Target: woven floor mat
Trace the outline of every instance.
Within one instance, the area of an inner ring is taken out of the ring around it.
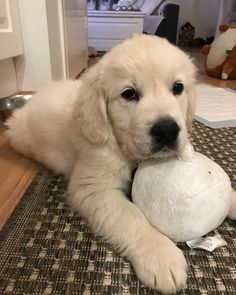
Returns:
[[[42,167],[18,206],[13,213],[0,235],[0,294],[12,294],[17,295],[30,294],[102,294],[106,295],[117,294],[159,294],[159,293],[144,287],[137,279],[129,263],[117,254],[100,238],[92,234],[79,216],[71,211],[64,201],[64,195],[66,184],[61,176],[56,176],[46,169]],[[236,231],[235,222],[226,220],[214,233],[220,233],[229,244],[210,253],[203,250],[191,250],[183,242],[179,247],[183,250],[189,266],[189,272],[188,287],[177,294],[185,295],[212,294],[236,294]],[[223,167],[230,177],[234,188],[236,183],[235,174],[236,157],[235,147],[235,129],[231,128],[217,129],[210,129],[195,121],[192,136],[195,149],[207,155]]]

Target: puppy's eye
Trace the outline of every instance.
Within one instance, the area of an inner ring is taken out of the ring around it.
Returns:
[[[179,95],[183,92],[184,88],[184,85],[180,82],[176,82],[173,84],[172,93],[175,95]]]
[[[128,88],[124,90],[121,94],[121,96],[125,99],[129,101],[136,100],[140,99],[139,98],[139,95],[137,91],[136,91],[132,88]]]

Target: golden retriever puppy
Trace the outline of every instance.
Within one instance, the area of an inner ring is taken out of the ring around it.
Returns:
[[[111,50],[93,67],[88,70],[79,81],[70,81],[56,82],[36,95],[24,108],[17,110],[8,122],[9,129],[7,134],[13,147],[25,155],[33,157],[56,171],[64,174],[69,178],[68,197],[70,203],[88,223],[93,231],[101,235],[131,262],[139,279],[148,286],[166,293],[175,292],[186,285],[186,262],[182,253],[172,241],[152,227],[140,210],[127,198],[125,193],[131,180],[131,172],[139,160],[150,158],[160,158],[178,155],[184,148],[188,140],[188,130],[191,125],[195,104],[193,88],[195,68],[187,55],[164,39],[145,35],[139,35],[125,41]]]

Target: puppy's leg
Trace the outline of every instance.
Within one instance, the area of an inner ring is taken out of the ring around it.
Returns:
[[[236,220],[236,191],[232,191],[230,205],[230,207],[228,215],[229,218],[234,220],[235,218]]]
[[[107,175],[103,175],[101,179],[96,179],[92,176],[83,174],[83,178],[79,176],[77,171],[74,175],[69,186],[70,201],[73,207],[79,212],[82,217],[86,219],[92,230],[102,236],[118,250],[123,255],[127,257],[132,264],[138,277],[145,285],[159,290],[165,293],[173,293],[185,286],[187,277],[186,272],[187,265],[181,250],[176,247],[174,243],[151,226],[139,209],[132,203],[128,201],[122,191],[117,187],[118,183],[113,179],[112,185],[109,185],[110,181],[107,181]],[[80,172],[87,168],[80,165]],[[99,190],[100,184],[106,182],[103,187]]]

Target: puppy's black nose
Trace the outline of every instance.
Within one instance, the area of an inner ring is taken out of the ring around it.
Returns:
[[[150,133],[153,138],[159,144],[167,146],[173,144],[176,140],[178,136],[180,129],[176,122],[172,119],[168,119],[170,118],[166,119],[163,119],[154,124],[150,131]]]

